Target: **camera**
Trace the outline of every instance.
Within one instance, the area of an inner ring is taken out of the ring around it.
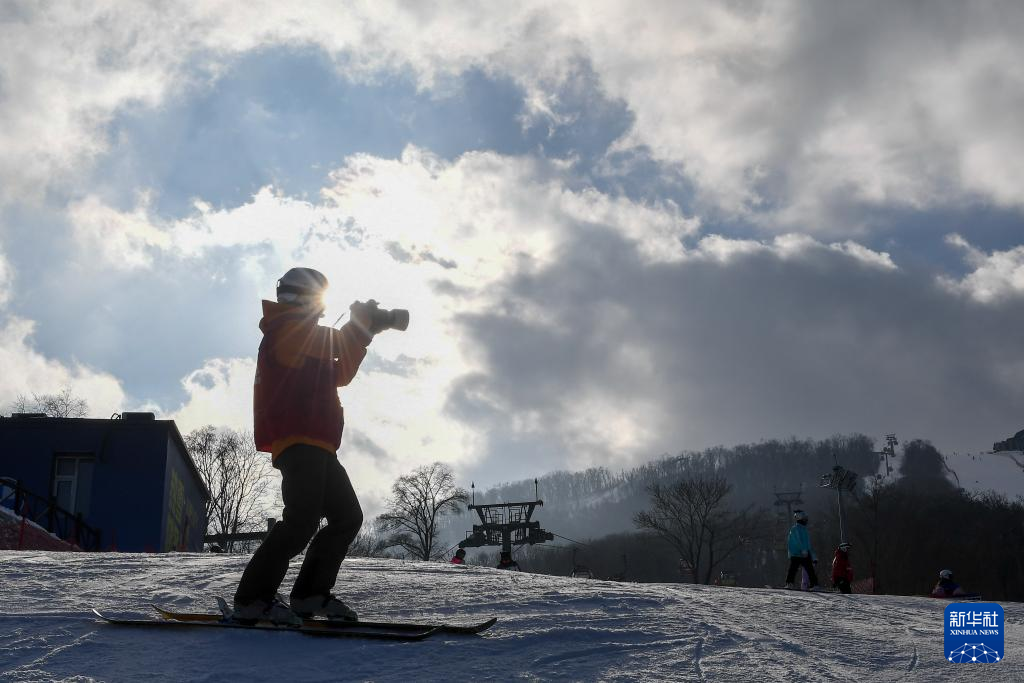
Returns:
[[[409,322],[409,311],[404,309],[382,309],[376,301],[372,299],[366,302],[355,302],[350,306],[353,316],[361,314],[367,319],[370,334],[375,334],[388,329],[403,331],[407,329]]]

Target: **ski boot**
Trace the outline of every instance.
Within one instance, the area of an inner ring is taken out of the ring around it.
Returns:
[[[234,603],[230,618],[240,623],[250,625],[262,621],[267,621],[280,626],[303,626],[303,618],[297,614],[282,600],[276,598],[270,602],[258,600],[245,604]]]
[[[358,621],[358,615],[353,609],[331,594],[326,596],[318,595],[301,598],[291,597],[291,608],[298,615],[305,618],[319,617],[334,621]]]

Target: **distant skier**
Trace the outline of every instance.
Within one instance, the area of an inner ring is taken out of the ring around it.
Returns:
[[[940,570],[939,579],[931,594],[932,597],[938,597],[942,598],[947,597],[963,596],[968,594],[953,579],[953,575],[952,571],[948,569]]]
[[[510,552],[505,552],[501,552],[499,563],[498,563],[497,567],[499,569],[515,571],[520,571],[519,565],[512,557]]]
[[[455,553],[455,554],[450,561],[451,564],[460,565],[465,565],[465,558],[466,552],[464,548],[459,548]]]
[[[833,585],[840,593],[847,594],[852,594],[853,569],[849,559],[849,551],[852,546],[847,542],[840,543],[835,553],[832,565],[832,577]]]
[[[795,510],[794,515],[795,522],[789,532],[787,542],[790,559],[785,588],[790,589],[795,589],[794,579],[798,568],[803,567],[808,577],[808,590],[814,591],[818,587],[818,582],[814,567],[817,559],[811,548],[809,534],[806,526],[808,522],[808,515],[802,510]]]
[[[339,619],[357,619],[355,611],[331,593],[342,561],[364,518],[348,474],[337,458],[344,422],[337,390],[353,381],[377,328],[374,319],[374,304],[352,303],[350,321],[339,329],[318,325],[324,311],[323,295],[329,283],[323,274],[310,268],[292,268],[277,283],[277,302],[263,300],[262,339],[258,353],[254,391],[254,434],[257,450],[271,453],[273,466],[282,472],[283,513],[249,561],[234,596],[234,616],[241,620],[268,620],[276,623],[301,624],[304,616],[320,616]],[[290,607],[275,597],[293,558],[306,548],[305,556],[291,592]],[[322,517],[328,524],[318,530]]]

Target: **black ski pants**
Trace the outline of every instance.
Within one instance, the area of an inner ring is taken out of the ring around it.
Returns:
[[[845,594],[851,594],[852,590],[851,583],[845,578],[839,578],[834,581],[834,585],[836,589],[838,589],[840,593]]]
[[[786,583],[794,583],[797,570],[801,566],[807,571],[809,583],[809,587],[814,587],[818,585],[818,582],[813,562],[810,557],[790,557],[790,562],[786,578]]]
[[[361,528],[363,516],[358,500],[347,474],[334,453],[310,445],[300,444],[288,448],[278,455],[273,465],[282,472],[282,493],[284,508],[281,520],[274,525],[247,565],[235,595],[235,601],[242,605],[257,600],[270,602],[278,591],[289,567],[289,561],[309,546],[290,594],[292,599],[330,594],[349,546]],[[327,519],[327,524],[317,532],[322,517]]]

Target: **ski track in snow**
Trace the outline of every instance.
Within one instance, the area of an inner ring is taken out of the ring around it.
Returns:
[[[499,623],[481,637],[442,635],[417,643],[319,639],[291,633],[260,633],[230,630],[149,630],[100,624],[88,611],[93,606],[108,614],[155,618],[151,602],[188,610],[216,612],[215,595],[231,596],[249,556],[182,554],[155,555],[0,551],[0,681],[234,681],[428,680],[845,681],[1023,681],[1024,603],[1005,603],[1007,660],[993,665],[953,665],[943,658],[943,601],[909,597],[818,594],[765,589],[723,588],[677,584],[634,584],[504,572],[493,569],[379,559],[346,559],[336,591],[368,618],[466,622],[498,615]],[[285,583],[285,594],[299,566],[294,562]]]

